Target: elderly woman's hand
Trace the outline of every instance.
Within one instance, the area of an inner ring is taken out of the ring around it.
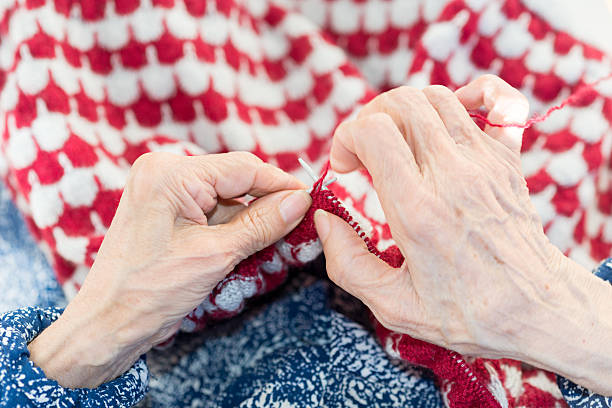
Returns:
[[[234,153],[189,157],[160,153],[146,154],[135,162],[112,224],[81,290],[59,319],[29,345],[32,360],[44,370],[46,375],[69,387],[94,387],[121,374],[131,366],[141,354],[168,338],[177,330],[183,317],[201,302],[219,281],[243,259],[279,240],[299,223],[312,201],[303,184],[295,178],[247,153]],[[247,207],[232,199],[246,194],[262,197]]]
[[[528,114],[528,101],[519,93],[497,77],[485,76],[454,93],[444,87],[433,86],[420,90],[404,87],[380,95],[362,109],[357,118],[343,124],[336,130],[331,156],[331,167],[338,172],[349,172],[364,166],[371,175],[394,239],[405,258],[402,268],[394,269],[368,252],[365,245],[348,225],[333,215],[318,210],[314,220],[323,243],[330,278],[368,305],[378,320],[387,327],[471,355],[515,358],[552,370],[599,392],[612,394],[612,354],[609,347],[612,336],[612,288],[571,261],[548,241],[530,198],[520,166],[521,129],[487,128],[485,133],[478,128],[466,111],[483,105],[490,111],[489,119],[496,122],[523,122]]]

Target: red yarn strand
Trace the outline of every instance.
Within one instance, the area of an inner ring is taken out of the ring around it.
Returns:
[[[312,189],[312,194],[314,194],[320,192],[324,187],[325,178],[326,178],[329,172],[331,167],[330,165],[330,161],[328,160],[325,165],[322,174],[317,181],[313,184]]]
[[[417,365],[422,365],[430,369],[440,378],[446,381],[454,382],[466,378],[470,379],[464,392],[460,399],[470,407],[476,406],[484,408],[500,408],[500,404],[482,382],[474,373],[462,356],[454,351],[450,350],[412,338],[408,335],[404,335],[404,341],[419,343],[418,348],[424,356],[428,355],[431,360],[427,363],[418,360]],[[328,161],[321,176],[313,185],[311,193],[313,200],[313,207],[311,211],[319,208],[329,212],[341,218],[350,225],[365,243],[369,252],[381,259],[391,266],[396,268],[402,265],[404,259],[399,251],[390,253],[380,251],[373,242],[361,228],[359,224],[350,214],[333,192],[323,188],[325,179],[329,171],[330,165]],[[402,357],[411,361],[410,356],[401,353]]]
[[[568,105],[573,103],[580,99],[585,93],[594,90],[595,87],[605,80],[612,78],[612,73],[591,83],[582,85],[573,93],[559,104],[551,107],[542,115],[537,114],[523,123],[507,122],[509,123],[494,123],[488,120],[487,117],[480,113],[476,112],[470,113],[470,117],[481,120],[486,124],[493,127],[509,128],[510,127],[526,129],[529,128],[535,124],[545,120],[555,111],[562,109]]]

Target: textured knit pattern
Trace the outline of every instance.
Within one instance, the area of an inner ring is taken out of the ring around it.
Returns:
[[[424,1],[334,0],[284,1],[180,0],[4,0],[0,6],[0,170],[35,237],[47,253],[67,296],[72,297],[84,280],[116,208],[129,166],[140,154],[154,149],[190,153],[248,150],[289,171],[296,171],[298,154],[319,166],[325,161],[334,126],[378,91],[405,83],[420,87],[433,83],[456,87],[485,72],[498,74],[525,93],[537,112],[565,97],[580,84],[609,74],[610,66],[607,55],[555,28],[557,22],[543,20],[515,0]],[[612,236],[609,166],[611,102],[609,84],[602,84],[592,93],[526,132],[523,148],[524,173],[550,239],[564,251],[586,265],[610,255]],[[308,263],[321,251],[308,226],[287,239],[243,263],[215,289],[212,295],[186,319],[182,329],[190,331],[204,327],[210,320],[232,316],[240,311],[246,299],[269,290],[284,281],[288,265]],[[459,407],[459,396],[474,396],[473,407],[488,396],[470,392],[473,375],[502,405],[559,406],[562,398],[551,375],[509,364],[485,366],[487,374],[476,365],[462,374],[452,367],[453,355],[447,354],[443,380],[446,402]],[[341,178],[333,190],[380,251],[394,244],[368,177],[358,173]],[[390,353],[412,340],[407,337],[381,334]],[[412,351],[403,346],[398,355],[408,358]]]
[[[148,371],[144,359],[139,359],[123,376],[102,385],[95,389],[69,389],[61,387],[57,382],[47,378],[42,370],[33,364],[29,358],[28,343],[60,316],[63,309],[30,307],[0,315],[0,407],[23,408],[35,406],[74,407],[131,407],[143,398],[148,384]]]

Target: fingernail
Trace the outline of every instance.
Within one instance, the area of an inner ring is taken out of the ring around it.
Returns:
[[[330,228],[329,215],[323,210],[319,209],[316,210],[314,215],[315,225],[320,238],[323,242],[327,237],[329,233]]]
[[[302,217],[311,205],[311,196],[304,190],[299,190],[290,194],[281,201],[280,208],[280,212],[283,219],[287,224],[291,224]]]

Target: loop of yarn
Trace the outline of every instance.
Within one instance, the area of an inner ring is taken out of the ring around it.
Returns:
[[[484,114],[477,112],[471,112],[470,115],[472,118],[477,119],[492,127],[508,128],[512,127],[525,129],[529,128],[535,124],[542,122],[550,117],[552,113],[578,101],[587,93],[594,90],[594,88],[602,82],[611,78],[612,78],[612,73],[595,81],[581,86],[560,103],[557,105],[552,106],[543,114],[536,114],[525,122],[523,123],[510,122],[506,123],[497,123],[491,122]]]

